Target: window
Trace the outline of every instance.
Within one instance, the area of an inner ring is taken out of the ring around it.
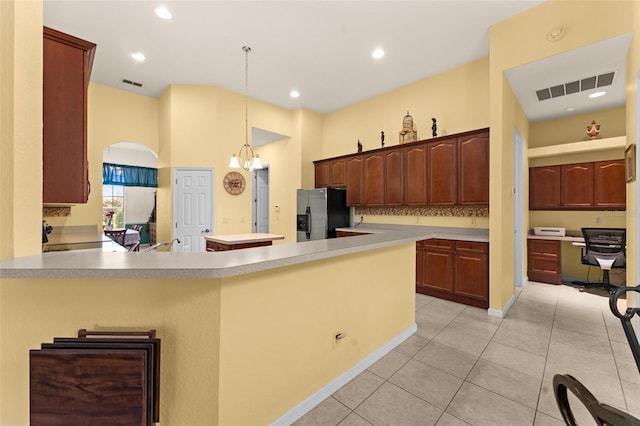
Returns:
[[[111,221],[113,228],[125,228],[124,207],[124,186],[104,184],[103,187],[103,225],[109,225],[109,218],[108,216],[109,212],[114,212]]]

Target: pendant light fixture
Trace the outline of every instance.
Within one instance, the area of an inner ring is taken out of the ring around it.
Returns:
[[[250,171],[256,169],[262,169],[263,167],[259,156],[255,154],[252,148],[249,144],[248,108],[248,55],[251,50],[250,46],[243,46],[242,49],[245,53],[245,143],[241,148],[238,154],[233,154],[229,164],[229,168],[240,168],[245,171]]]

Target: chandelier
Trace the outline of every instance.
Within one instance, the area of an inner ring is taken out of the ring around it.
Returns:
[[[248,108],[248,55],[251,50],[250,46],[243,46],[242,49],[245,53],[245,143],[241,148],[238,154],[233,154],[229,164],[229,168],[240,168],[245,171],[250,171],[256,169],[262,169],[263,167],[259,155],[255,154],[252,148],[249,144]]]

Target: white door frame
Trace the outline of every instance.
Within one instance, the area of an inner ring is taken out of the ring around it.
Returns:
[[[215,201],[214,203],[215,192],[214,188],[215,176],[215,169],[204,167],[177,167],[172,170],[173,183],[172,181],[173,199],[173,206],[172,211],[173,211],[171,231],[172,239],[176,237],[178,224],[177,219],[178,214],[177,209],[178,203],[177,176],[179,172],[207,171],[211,173],[211,203],[209,207],[211,213],[207,227],[208,231],[206,235],[214,235],[214,209]],[[175,244],[170,248],[174,251],[184,251]]]
[[[523,268],[524,262],[525,250],[524,209],[524,168],[525,164],[524,149],[524,141],[517,129],[514,129],[514,231],[514,282],[515,286],[523,287],[527,285]]]

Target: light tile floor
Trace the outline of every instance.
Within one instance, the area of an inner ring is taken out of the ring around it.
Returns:
[[[297,421],[294,425],[384,426],[434,425],[443,426],[474,425],[536,425],[563,425],[553,394],[552,381],[554,374],[571,374],[584,384],[599,400],[622,409],[640,418],[640,377],[620,322],[609,310],[608,298],[584,292],[569,286],[530,283],[523,289],[516,289],[517,300],[504,319],[487,316],[488,311],[416,294],[416,314],[417,332],[388,354]],[[580,425],[596,424],[578,402],[572,401]]]

